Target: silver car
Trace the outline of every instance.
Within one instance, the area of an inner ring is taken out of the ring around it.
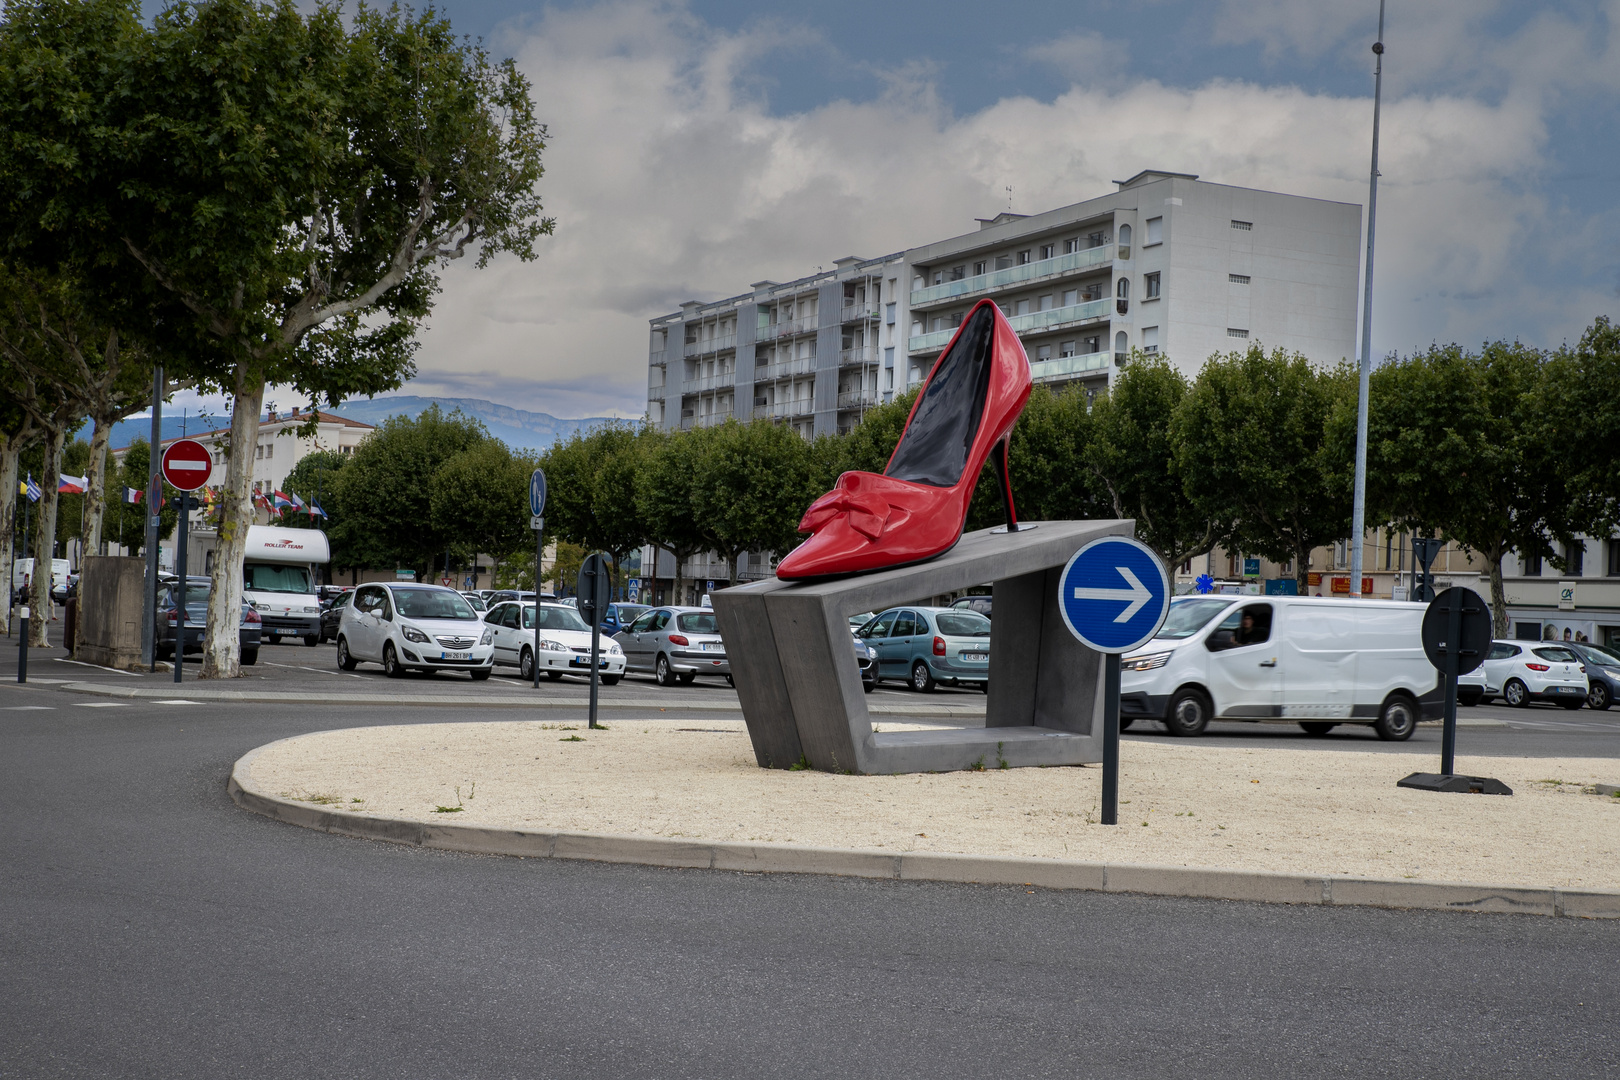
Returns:
[[[712,608],[658,607],[646,612],[613,638],[625,653],[627,671],[651,672],[660,686],[690,685],[698,674],[724,676],[728,683],[732,682],[730,667]]]

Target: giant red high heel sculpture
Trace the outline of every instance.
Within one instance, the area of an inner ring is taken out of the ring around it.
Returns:
[[[935,364],[915,402],[899,442],[883,473],[845,472],[831,491],[810,505],[798,528],[812,536],[780,561],[776,576],[785,580],[829,578],[921,563],[946,553],[960,540],[973,493],[985,462],[994,457],[1010,531],[1018,531],[1007,461],[1007,441],[1032,389],[1028,356],[1004,315],[992,301],[983,300],[973,308]]]

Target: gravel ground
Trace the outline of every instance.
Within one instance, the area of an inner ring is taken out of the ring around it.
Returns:
[[[1101,773],[1097,768],[1013,769],[926,775],[862,776],[759,769],[740,721],[612,721],[608,730],[588,731],[583,723],[489,722],[344,729],[301,736],[265,747],[252,764],[251,784],[259,790],[383,817],[518,829],[548,829],[897,850],[919,850],[1570,888],[1620,889],[1620,799],[1582,793],[1585,785],[1620,783],[1620,764],[1611,759],[1459,757],[1458,771],[1500,778],[1516,792],[1513,798],[1417,792],[1394,786],[1408,771],[1438,766],[1378,753],[1122,743],[1120,826],[1096,825]],[[881,724],[884,731],[917,725]]]

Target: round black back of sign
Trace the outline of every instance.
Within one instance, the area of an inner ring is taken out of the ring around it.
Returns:
[[[1471,589],[1452,587],[1441,592],[1428,606],[1423,618],[1421,633],[1423,647],[1429,660],[1438,669],[1444,672],[1448,653],[1453,646],[1457,650],[1458,674],[1465,674],[1477,668],[1483,661],[1492,641],[1492,624],[1490,612],[1484,600]],[[1451,611],[1454,606],[1460,606],[1460,632],[1455,643],[1448,641]]]

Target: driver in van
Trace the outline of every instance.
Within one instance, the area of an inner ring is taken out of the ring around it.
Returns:
[[[1241,623],[1234,640],[1236,645],[1240,646],[1264,641],[1266,637],[1265,633],[1256,627],[1253,614],[1247,610],[1242,613]]]

